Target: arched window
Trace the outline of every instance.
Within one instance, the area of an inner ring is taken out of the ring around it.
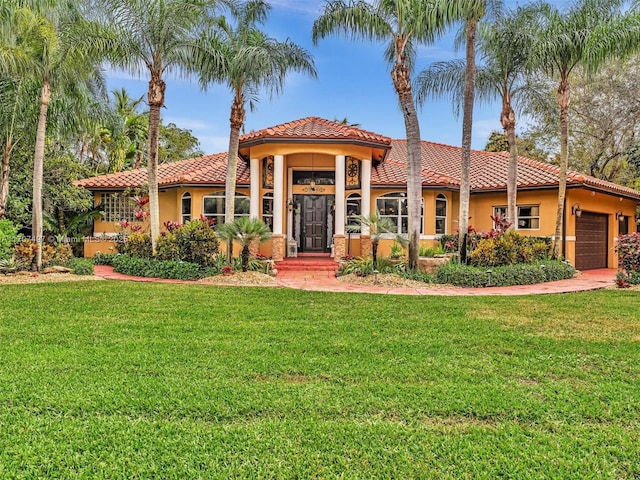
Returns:
[[[262,198],[262,219],[264,223],[268,226],[271,231],[273,231],[273,226],[274,194],[271,192],[263,194],[265,195]]]
[[[357,216],[361,215],[361,195],[358,193],[353,193],[348,195],[346,199],[346,225],[359,225],[359,220],[358,222]]]
[[[446,234],[447,214],[447,200],[446,196],[442,194],[438,194],[436,198],[435,215],[435,234]]]
[[[408,233],[408,207],[406,193],[391,193],[377,197],[376,204],[376,208],[380,213],[380,217],[389,219],[397,228],[397,233],[404,234]],[[423,230],[424,208],[422,204],[421,210],[420,229],[421,234]]]
[[[192,209],[192,198],[190,193],[187,192],[182,195],[181,204],[181,223],[184,224],[192,219],[191,215]]]
[[[221,191],[203,197],[203,216],[208,219],[213,221],[213,225],[216,226],[225,222],[225,194]],[[234,219],[243,216],[249,216],[250,206],[250,200],[248,196],[237,192],[234,198]]]

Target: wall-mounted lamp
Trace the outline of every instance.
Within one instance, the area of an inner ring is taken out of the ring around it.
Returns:
[[[618,210],[620,211],[616,212],[616,220],[618,220],[620,222],[624,221],[625,217],[625,216],[622,210]]]
[[[571,208],[571,213],[577,217],[581,217],[582,213],[582,211],[579,203],[575,203]]]
[[[292,198],[289,198],[286,204],[289,211],[293,211],[294,206],[294,202]]]

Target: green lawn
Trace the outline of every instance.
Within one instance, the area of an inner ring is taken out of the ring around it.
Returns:
[[[107,282],[0,286],[0,478],[436,478],[627,479],[640,477],[640,293],[627,291],[527,297],[414,297],[306,292],[292,290]]]

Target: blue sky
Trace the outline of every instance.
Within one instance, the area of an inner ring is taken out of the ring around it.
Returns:
[[[356,42],[337,37],[325,38],[315,47],[311,41],[311,27],[325,2],[314,0],[271,0],[272,9],[269,22],[262,28],[271,36],[283,41],[287,36],[313,54],[319,78],[314,79],[298,74],[291,74],[281,95],[270,100],[267,96],[263,96],[255,111],[248,111],[245,126],[247,132],[310,116],[324,117],[330,120],[347,118],[350,123],[358,123],[362,128],[397,139],[405,138],[404,124],[387,66],[383,58],[383,46]],[[202,92],[196,80],[191,81],[168,78],[167,83],[165,108],[162,113],[164,123],[172,122],[180,127],[189,129],[200,140],[202,149],[206,154],[227,151],[228,143],[231,94],[224,86],[211,86],[207,92]],[[450,100],[428,102],[419,112],[422,139],[457,146],[461,145],[461,116],[456,119]],[[489,105],[477,105],[474,113],[473,148],[483,149],[491,130],[500,130],[499,117],[499,101]],[[453,32],[431,46],[420,47],[418,54],[417,71],[434,62],[458,58],[465,53],[453,50]],[[148,79],[132,79],[125,73],[108,71],[108,90],[126,88],[130,95],[136,98],[146,93]],[[517,2],[506,0],[505,4],[513,8]],[[560,1],[551,3],[564,4]]]

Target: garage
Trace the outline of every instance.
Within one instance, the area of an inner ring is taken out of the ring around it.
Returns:
[[[608,215],[604,214],[599,214],[583,211],[580,217],[576,217],[576,254],[575,265],[578,270],[583,270],[603,268],[608,268]]]

